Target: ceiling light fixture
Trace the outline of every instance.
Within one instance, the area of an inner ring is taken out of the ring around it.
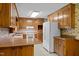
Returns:
[[[35,17],[39,15],[39,12],[38,11],[34,11],[33,13],[32,11],[31,17]]]

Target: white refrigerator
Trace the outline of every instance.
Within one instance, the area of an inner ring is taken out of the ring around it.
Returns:
[[[52,37],[56,36],[60,36],[60,30],[58,28],[58,22],[47,22],[43,23],[43,47],[49,52],[54,52],[54,38]]]

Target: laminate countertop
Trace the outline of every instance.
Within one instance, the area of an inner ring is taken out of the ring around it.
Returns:
[[[64,35],[62,36],[56,36],[54,37],[60,39],[64,40],[71,39],[75,39],[75,36]]]
[[[3,47],[12,47],[19,46],[32,45],[42,43],[36,39],[23,39],[23,36],[16,36],[16,35],[12,37],[11,36],[7,37],[6,35],[6,37],[2,37],[2,39],[0,36],[0,48]]]

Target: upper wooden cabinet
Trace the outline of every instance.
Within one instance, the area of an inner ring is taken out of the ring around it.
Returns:
[[[10,24],[10,5],[6,3],[4,4],[3,2],[0,15],[0,27],[8,27]]]
[[[1,2],[0,5],[0,11],[1,13],[2,6]]]
[[[49,15],[48,18],[49,21],[58,21],[59,27],[60,28],[74,28],[75,26],[75,4],[69,4],[64,7]]]
[[[16,25],[16,17],[18,17],[16,9],[16,5],[14,4],[15,3],[11,4],[11,25],[9,26],[15,27]]]
[[[17,14],[16,9],[14,4],[7,3],[3,3],[1,4],[0,5],[0,27],[6,27],[15,26],[16,24],[16,20]]]
[[[48,16],[48,20],[52,22],[53,21],[57,21],[58,13],[59,12],[54,12],[56,13],[53,13],[49,15]]]

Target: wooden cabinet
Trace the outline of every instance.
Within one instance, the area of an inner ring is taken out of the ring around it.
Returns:
[[[6,48],[8,47],[4,48],[0,48],[0,56],[33,56],[34,54],[34,45],[26,45],[28,46],[15,47],[10,47]]]
[[[11,48],[0,48],[0,56],[12,56],[12,52],[13,53]]]
[[[58,23],[59,27],[59,28],[63,28],[64,26],[64,22],[63,24],[64,21],[63,14],[62,10],[59,10],[58,14],[59,12],[58,16],[58,20],[59,24]]]
[[[15,27],[16,25],[16,18],[17,16],[16,7],[14,3],[12,4],[11,5],[11,25],[9,26]]]
[[[43,42],[43,34],[44,33],[40,32],[38,33],[37,34],[37,39],[42,42]]]
[[[33,46],[29,46],[25,47],[22,47],[21,53],[22,51],[22,56],[33,56],[34,54],[34,50]]]
[[[0,13],[2,9],[2,3],[0,3]]]
[[[54,14],[53,13],[49,15],[48,16],[48,21],[52,22],[54,18]]]
[[[15,7],[14,6],[16,5],[9,3],[3,3],[1,4],[0,5],[0,27],[5,27],[16,26],[16,21],[17,13]],[[14,11],[14,12],[13,13],[13,11]],[[13,16],[13,14],[14,14],[14,15]]]
[[[53,13],[49,15],[48,16],[48,21],[53,22],[53,21],[57,21],[58,19],[58,12],[54,12],[56,13]]]
[[[49,15],[48,16],[48,20],[50,21],[54,21],[52,20],[57,21],[58,21],[59,28],[74,28],[75,26],[75,4],[69,4],[64,7]]]
[[[62,55],[63,57],[64,53],[64,41],[59,39],[55,38],[54,43],[54,53],[55,51],[58,55]]]
[[[54,41],[54,53],[55,51],[58,55],[58,49],[59,39],[55,38]]]
[[[0,27],[8,27],[10,24],[10,5],[6,3],[4,3],[3,2],[1,11],[0,16]]]
[[[74,4],[70,4],[68,5],[63,8],[59,10],[59,22],[60,23],[59,27],[62,28],[74,28],[75,24],[75,5]],[[61,14],[62,12],[62,15],[60,15]],[[60,11],[61,11],[61,12],[60,13]]]
[[[60,56],[75,56],[75,50],[76,52],[75,45],[76,47],[75,43],[75,40],[71,38],[63,38],[55,37],[54,40],[54,51]]]
[[[17,47],[15,47],[13,51],[16,53],[13,55],[18,56],[33,56],[34,54],[34,47],[30,45],[29,46]]]
[[[79,56],[79,40],[75,40],[75,53],[74,54],[75,56]]]

